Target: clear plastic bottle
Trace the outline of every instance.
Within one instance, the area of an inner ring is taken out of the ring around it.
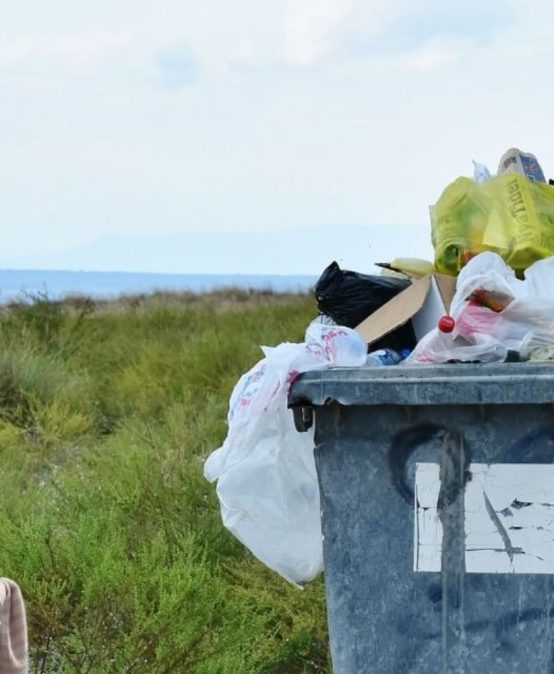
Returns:
[[[382,366],[397,365],[410,354],[410,350],[404,349],[399,352],[391,349],[379,349],[368,354],[366,360],[366,365],[375,366]]]

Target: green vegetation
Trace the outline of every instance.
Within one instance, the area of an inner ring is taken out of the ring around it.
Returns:
[[[27,604],[33,671],[42,674],[170,674],[293,674],[329,672],[322,581],[301,592],[258,563],[222,526],[213,486],[202,478],[203,459],[225,438],[228,397],[239,375],[261,358],[258,345],[301,340],[314,311],[313,301],[306,296],[224,291],[204,296],[159,294],[148,297],[129,297],[113,303],[95,303],[82,297],[55,304],[44,297],[6,308],[0,313],[0,458],[3,469],[0,486],[0,575],[12,577],[20,583]]]

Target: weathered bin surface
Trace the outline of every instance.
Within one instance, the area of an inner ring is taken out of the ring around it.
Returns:
[[[458,673],[485,674],[546,674],[554,671],[554,366],[516,363],[488,365],[455,364],[438,366],[338,369],[303,374],[293,385],[289,399],[299,428],[315,422],[316,458],[321,494],[325,579],[334,674]]]

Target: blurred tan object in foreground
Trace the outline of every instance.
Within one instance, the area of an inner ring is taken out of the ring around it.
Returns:
[[[0,578],[0,674],[28,674],[28,642],[25,609],[20,587],[12,580],[5,578]]]
[[[374,263],[383,269],[382,274],[389,275],[392,271],[392,274],[399,274],[413,278],[421,278],[430,274],[432,274],[436,271],[432,262],[417,258],[397,258],[389,263]]]

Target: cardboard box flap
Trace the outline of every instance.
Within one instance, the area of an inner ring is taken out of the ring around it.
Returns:
[[[456,278],[442,275],[434,274],[418,280],[369,316],[356,327],[356,331],[369,343],[376,341],[397,329],[415,317],[414,330],[418,339],[435,326],[438,318],[448,310],[455,292]]]
[[[456,291],[457,277],[440,274],[434,274],[433,277],[437,285],[438,290],[442,298],[444,305],[448,311]]]

